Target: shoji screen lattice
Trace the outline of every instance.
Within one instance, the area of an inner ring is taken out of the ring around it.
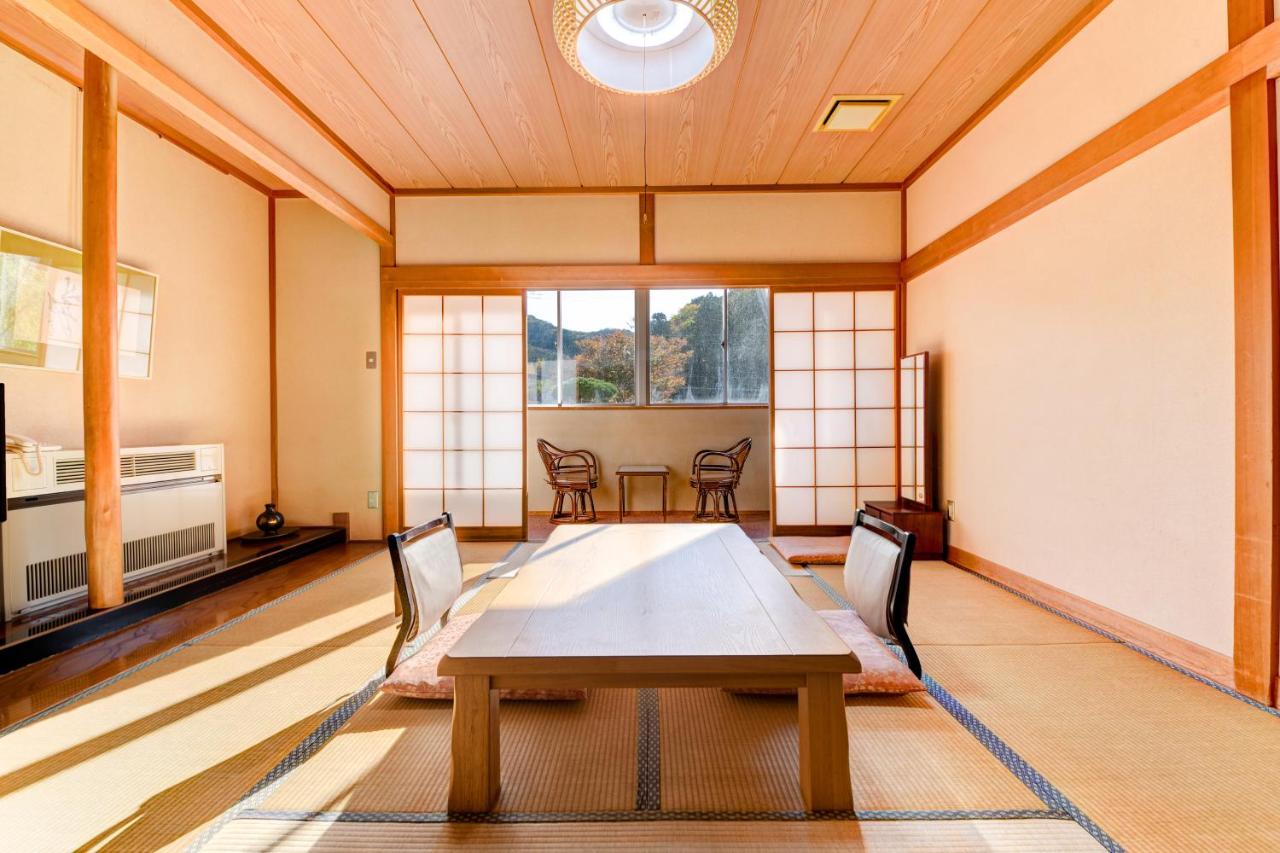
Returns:
[[[525,501],[524,408],[524,297],[517,295],[405,295],[401,305],[403,523],[407,528],[436,516],[444,509],[452,513],[457,527],[523,529]]]
[[[866,500],[893,499],[896,493],[895,376],[895,297],[893,291],[776,291],[773,296],[773,444],[774,526],[778,528],[841,527],[851,525],[856,511]]]

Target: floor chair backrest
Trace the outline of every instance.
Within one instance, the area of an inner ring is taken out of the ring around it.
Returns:
[[[906,625],[910,585],[910,569],[915,536],[881,520],[872,517],[859,510],[856,516],[844,569],[844,581],[846,596],[866,626],[879,637],[896,643],[903,648],[913,672],[920,674],[918,658],[906,632]]]
[[[452,519],[448,512],[439,517],[400,534],[389,534],[388,542],[402,618],[399,631],[387,662],[387,675],[395,668],[402,646],[423,628],[441,620],[447,621],[448,612],[461,593],[463,576],[463,569]]]

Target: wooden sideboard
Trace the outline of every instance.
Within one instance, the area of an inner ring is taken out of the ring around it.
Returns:
[[[916,535],[914,558],[919,559],[945,559],[945,531],[944,518],[941,511],[928,509],[918,503],[900,498],[887,501],[866,501],[865,506],[867,513]]]

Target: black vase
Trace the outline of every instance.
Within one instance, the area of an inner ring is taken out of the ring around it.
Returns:
[[[285,519],[283,515],[275,509],[274,503],[267,503],[263,512],[258,515],[256,521],[256,525],[263,534],[274,534],[280,531],[283,527],[285,523]]]

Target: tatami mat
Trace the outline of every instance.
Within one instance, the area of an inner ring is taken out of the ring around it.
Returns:
[[[338,853],[357,851],[464,849],[471,851],[587,851],[603,849],[626,851],[664,851],[690,849],[740,851],[810,850],[937,853],[1072,853],[1097,850],[1097,844],[1073,822],[1056,820],[841,821],[753,822],[568,823],[495,825],[475,824],[311,823],[256,819],[234,821],[204,849],[221,853],[247,853],[251,851],[332,851]]]

